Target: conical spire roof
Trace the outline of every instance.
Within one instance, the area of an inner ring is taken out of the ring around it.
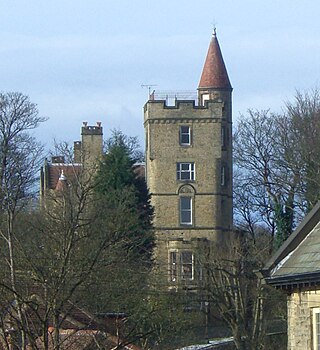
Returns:
[[[216,30],[214,30],[207,54],[198,88],[215,89],[232,89],[227,72],[222,55],[218,40],[216,34]]]

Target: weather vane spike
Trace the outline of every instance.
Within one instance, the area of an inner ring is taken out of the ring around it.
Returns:
[[[214,21],[212,21],[213,30],[212,35],[215,36],[216,36],[216,22]]]

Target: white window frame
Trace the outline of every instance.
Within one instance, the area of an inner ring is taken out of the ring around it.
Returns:
[[[180,196],[179,199],[180,225],[186,225],[191,226],[193,223],[193,197],[189,196]],[[184,213],[187,213],[190,218],[190,220],[186,221],[184,221],[183,216]],[[183,208],[184,206],[182,202],[184,201],[188,201],[189,207],[190,208]]]
[[[177,175],[177,180],[182,181],[194,181],[195,179],[195,164],[192,162],[178,162],[176,167]],[[187,178],[186,175],[186,174],[188,174]]]
[[[185,125],[181,125],[179,129],[179,142],[181,146],[190,146],[191,144],[191,130],[190,126]],[[185,141],[184,138],[187,138],[188,140],[188,142],[183,142]],[[185,127],[187,130],[188,131],[183,130]]]
[[[177,281],[178,275],[178,255],[177,251],[169,251],[169,265],[170,281],[175,282]]]
[[[180,270],[181,280],[186,281],[193,281],[194,279],[194,255],[192,251],[190,250],[184,250],[180,251]],[[187,262],[183,261],[183,255],[187,253],[187,254],[191,254],[191,262]],[[186,268],[190,267],[190,277],[186,277],[187,273],[183,271]]]
[[[316,350],[320,350],[320,308],[313,308],[312,311],[312,320],[313,338],[313,349]]]
[[[210,95],[208,94],[202,94],[201,98],[202,100],[202,105],[204,106],[206,101],[209,101],[210,99]]]

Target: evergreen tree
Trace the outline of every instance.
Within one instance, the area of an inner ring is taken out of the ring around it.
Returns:
[[[107,216],[118,228],[117,233],[125,236],[125,245],[121,247],[133,258],[137,258],[136,253],[140,256],[139,260],[150,263],[154,241],[152,230],[152,223],[153,209],[150,203],[150,196],[144,178],[141,174],[141,164],[137,166],[137,161],[141,159],[136,138],[128,137],[120,131],[113,131],[113,136],[107,141],[107,151],[102,160],[96,178],[96,193],[99,203],[103,203],[103,211],[102,216]],[[113,213],[112,217],[109,216]]]
[[[141,165],[136,164],[141,158],[136,138],[127,137],[121,131],[113,131],[112,137],[107,141],[106,149],[95,178],[95,191],[96,215],[98,219],[100,228],[100,234],[110,236],[109,241],[115,242],[105,250],[94,275],[86,292],[94,293],[95,299],[87,301],[96,305],[89,305],[97,312],[125,312],[134,318],[139,312],[140,307],[149,293],[148,279],[151,271],[154,242],[154,234],[152,228],[153,209],[150,203],[150,196],[144,179],[141,175]]]

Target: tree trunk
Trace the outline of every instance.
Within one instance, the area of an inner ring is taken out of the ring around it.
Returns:
[[[9,254],[9,260],[10,274],[11,286],[13,293],[14,299],[16,303],[17,314],[18,316],[18,320],[20,324],[19,326],[19,330],[21,333],[20,345],[22,350],[26,350],[26,337],[24,323],[23,312],[20,298],[17,292],[16,283],[16,277],[15,260],[14,256],[13,237],[13,216],[12,212],[8,209],[7,235],[7,239]]]
[[[53,345],[54,350],[59,350],[60,348],[60,334],[59,330],[60,324],[59,325],[60,316],[59,312],[56,309],[56,307],[54,307],[54,337],[53,341],[54,343],[54,347]]]

